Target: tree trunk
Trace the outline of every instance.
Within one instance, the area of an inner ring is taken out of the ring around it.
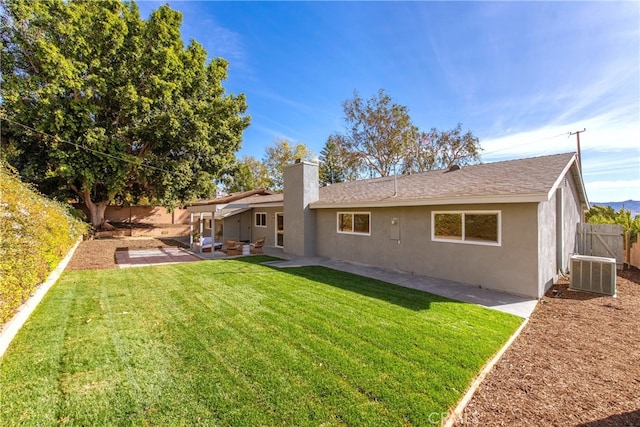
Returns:
[[[88,194],[85,194],[84,201],[86,206],[89,211],[89,219],[91,224],[96,230],[100,230],[104,228],[106,223],[105,216],[105,212],[108,205],[108,201],[93,202]]]

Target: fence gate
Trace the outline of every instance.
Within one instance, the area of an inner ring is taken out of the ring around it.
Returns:
[[[619,271],[623,268],[624,258],[623,227],[618,224],[601,224],[579,223],[577,227],[577,253],[581,255],[614,258],[616,259],[616,267]]]

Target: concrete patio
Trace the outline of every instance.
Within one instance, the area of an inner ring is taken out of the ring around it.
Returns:
[[[414,275],[404,272],[386,269],[375,266],[322,257],[298,257],[285,254],[281,248],[271,247],[264,247],[264,254],[282,259],[282,261],[268,262],[264,264],[279,268],[287,268],[307,266],[321,266],[379,280],[397,285],[428,292],[453,299],[483,306],[516,315],[528,319],[537,305],[538,300],[518,296],[483,288],[475,287],[452,281],[424,276]],[[191,253],[203,259],[232,258],[219,251],[212,253]]]
[[[165,247],[163,248],[131,249],[132,250],[120,250],[115,253],[116,262],[120,268],[140,267],[154,265],[159,265],[195,261],[201,260],[196,256],[184,249],[175,247]]]
[[[292,256],[283,252],[282,248],[270,247],[264,247],[264,254],[278,258],[282,260],[264,263],[270,266],[280,268],[290,268],[308,266],[321,266],[379,280],[393,284],[428,292],[453,299],[483,306],[516,315],[528,319],[537,305],[538,300],[513,295],[488,289],[476,287],[452,281],[391,270],[374,266],[322,257],[302,257]],[[156,265],[205,260],[238,258],[245,255],[228,256],[222,251],[205,252],[191,251],[181,248],[154,248],[140,250],[120,251],[116,252],[116,259],[121,268],[141,266]]]

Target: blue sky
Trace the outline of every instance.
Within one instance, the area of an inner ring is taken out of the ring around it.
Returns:
[[[640,2],[216,2],[168,1],[171,7],[183,13],[182,38],[198,40],[212,57],[219,56],[229,60],[229,78],[224,84],[228,92],[246,94],[253,123],[246,131],[240,153],[262,159],[266,147],[279,137],[307,144],[317,155],[331,133],[344,131],[342,102],[353,97],[354,90],[368,100],[382,87],[397,103],[408,107],[412,120],[421,130],[453,128],[459,122],[480,138],[484,162],[576,151],[576,137],[567,133],[587,129],[580,137],[584,178],[590,202],[640,200]],[[138,2],[143,17],[166,2]]]

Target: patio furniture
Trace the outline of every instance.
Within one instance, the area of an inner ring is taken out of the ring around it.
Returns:
[[[261,254],[263,253],[263,249],[262,249],[267,238],[263,237],[258,239],[257,238],[256,242],[251,245],[251,248],[250,253],[253,254]]]
[[[242,243],[235,241],[231,240],[227,240],[225,241],[226,253],[228,255],[241,255],[242,253]]]
[[[213,242],[212,244],[212,240],[211,237],[203,237],[201,241],[202,252],[211,252],[213,247],[214,252],[215,250],[219,250],[223,247],[221,242]]]

